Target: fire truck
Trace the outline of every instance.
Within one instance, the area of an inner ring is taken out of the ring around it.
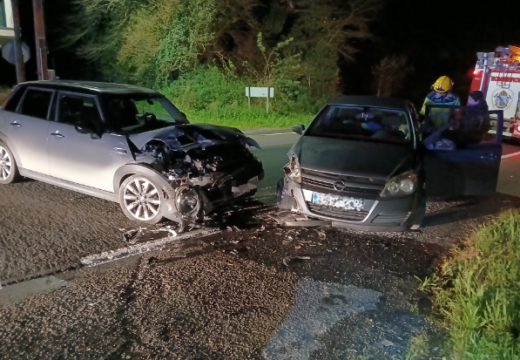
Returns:
[[[520,143],[520,68],[519,64],[520,58],[520,47],[510,46],[508,47],[499,47],[493,52],[480,52],[476,54],[478,58],[474,72],[470,91],[478,90],[482,91],[488,104],[489,110],[503,110],[504,119],[503,128],[503,134],[504,138],[509,137]],[[489,133],[496,133],[496,121],[491,117],[491,123],[492,129]]]

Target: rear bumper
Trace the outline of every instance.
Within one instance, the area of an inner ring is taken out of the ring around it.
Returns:
[[[324,211],[311,203],[308,192],[303,190],[300,184],[296,183],[291,180],[286,178],[283,182],[283,186],[279,186],[278,191],[279,204],[281,199],[294,210],[301,214],[320,219],[332,221],[333,226],[345,227],[367,231],[407,231],[423,216],[421,206],[424,202],[424,193],[422,189],[409,196],[403,196],[395,198],[379,198],[365,201],[365,207],[362,211],[356,212],[352,209],[351,214],[342,213],[340,217],[335,211]],[[326,189],[322,189],[321,193],[328,193]]]

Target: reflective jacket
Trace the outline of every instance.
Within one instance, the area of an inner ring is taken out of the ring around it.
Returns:
[[[436,97],[437,92],[433,91],[426,97],[421,110],[420,114],[425,116],[426,110],[426,105],[450,105],[459,106],[460,102],[459,98],[456,94],[450,93],[446,93],[439,97]],[[450,109],[432,108],[429,113],[429,116],[432,121],[435,128],[439,128],[446,124],[449,118]]]

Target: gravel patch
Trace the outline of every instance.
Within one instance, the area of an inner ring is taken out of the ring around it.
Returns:
[[[136,269],[110,271],[101,275],[86,275],[51,293],[39,295],[12,306],[0,308],[0,353],[7,358],[112,358],[243,359],[257,356],[290,312],[297,286],[297,276],[288,272],[284,272],[230,255],[208,254],[197,257],[173,261],[161,257],[141,261]]]

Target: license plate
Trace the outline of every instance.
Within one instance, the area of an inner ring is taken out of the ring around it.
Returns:
[[[323,205],[348,210],[355,210],[360,211],[364,209],[365,200],[358,198],[346,197],[335,195],[329,194],[313,193],[312,199],[312,203],[319,205]]]

